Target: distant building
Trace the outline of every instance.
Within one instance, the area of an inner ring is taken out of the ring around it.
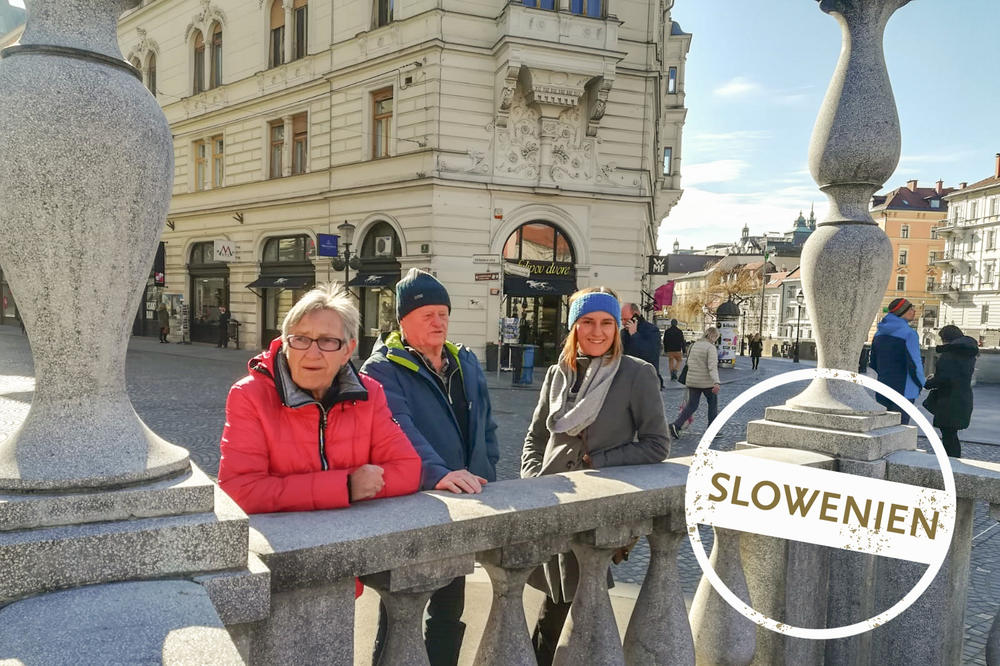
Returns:
[[[801,210],[790,231],[780,233],[768,232],[761,236],[752,236],[748,225],[744,226],[740,239],[732,245],[732,252],[743,254],[763,254],[766,247],[770,256],[783,258],[796,259],[801,255],[802,246],[816,228],[815,208],[811,208],[809,219],[805,218]]]
[[[966,334],[978,339],[983,346],[1000,346],[1000,289],[998,285],[998,269],[1000,254],[997,243],[1000,232],[1000,153],[997,153],[993,175],[967,186],[963,183],[944,198],[948,206],[947,216],[935,230],[937,237],[944,240],[943,253],[934,261],[942,270],[941,282],[935,288],[942,299],[940,325],[953,324],[959,326]]]
[[[933,229],[947,211],[948,205],[944,197],[955,189],[945,188],[940,180],[932,187],[918,187],[918,180],[909,180],[904,187],[899,187],[883,195],[875,195],[872,199],[871,215],[889,237],[893,251],[893,268],[882,303],[882,308],[873,323],[868,339],[874,335],[874,328],[892,299],[903,297],[912,302],[917,310],[917,317],[914,321],[922,342],[938,325],[940,298],[935,288],[940,282],[940,266],[937,262],[944,248],[944,241],[934,236]]]

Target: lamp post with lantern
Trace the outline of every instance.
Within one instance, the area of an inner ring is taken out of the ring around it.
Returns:
[[[800,288],[795,296],[795,300],[797,304],[797,315],[796,338],[793,353],[793,363],[799,363],[800,359],[799,346],[801,327],[801,313],[804,302],[804,294],[802,289]]]
[[[343,270],[345,275],[344,280],[344,287],[350,291],[348,287],[350,280],[350,268],[360,269],[361,263],[359,257],[351,255],[351,247],[356,226],[346,220],[341,224],[337,228],[340,233],[340,240],[343,246],[340,256],[332,257],[331,262],[332,268],[337,271]]]

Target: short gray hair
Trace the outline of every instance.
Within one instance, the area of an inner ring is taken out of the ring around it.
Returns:
[[[348,341],[358,339],[360,315],[349,292],[341,283],[333,282],[328,284],[319,285],[305,294],[287,313],[281,325],[281,334],[283,339],[289,332],[307,314],[321,310],[331,310],[340,317],[343,327],[343,333]],[[283,342],[283,349],[288,345]]]
[[[704,338],[714,343],[720,336],[719,330],[714,326],[710,326],[705,330]]]

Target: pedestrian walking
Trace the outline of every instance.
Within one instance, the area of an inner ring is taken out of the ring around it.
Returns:
[[[447,340],[451,303],[447,288],[429,273],[412,268],[396,285],[396,312],[400,330],[388,334],[362,367],[361,372],[383,385],[390,409],[422,459],[421,488],[473,494],[480,493],[487,482],[495,480],[499,449],[485,376],[474,352]],[[459,576],[432,594],[426,612],[425,645],[431,666],[457,664],[465,630],[462,619],[465,597],[465,576]],[[381,606],[373,660],[377,665],[382,657],[388,623],[385,607]]]
[[[655,370],[659,381],[661,390],[664,384],[659,369],[660,347],[660,338],[659,329],[653,324],[649,322],[641,315],[638,305],[634,303],[626,303],[621,306],[620,314],[622,321],[621,336],[624,354],[641,359],[651,364]]]
[[[879,323],[872,343],[869,362],[870,367],[876,371],[878,380],[900,393],[911,403],[917,398],[926,381],[924,374],[917,333],[908,323],[915,318],[916,312],[911,302],[904,298],[897,298],[890,302],[886,316]],[[909,416],[890,400],[882,395],[876,395],[876,400],[890,411],[901,413],[901,424],[909,424]]]
[[[923,404],[934,416],[933,425],[941,431],[942,442],[948,456],[961,458],[961,446],[957,431],[969,428],[973,406],[973,394],[971,382],[979,350],[977,341],[963,333],[957,326],[949,325],[942,328],[938,334],[943,344],[936,346],[938,357],[934,375],[927,379],[924,387],[931,390]]]
[[[665,329],[663,336],[663,347],[668,359],[668,367],[670,374],[670,380],[676,381],[682,365],[686,344],[683,332],[679,327],[676,319],[672,319],[669,327]]]
[[[673,438],[678,438],[685,424],[696,412],[702,395],[705,396],[708,407],[708,423],[711,424],[718,412],[718,394],[720,390],[720,381],[718,371],[718,351],[715,345],[720,336],[717,327],[709,327],[701,339],[692,344],[688,356],[685,383],[687,387],[685,405],[678,418],[669,424],[669,432]]]
[[[160,303],[157,310],[157,318],[159,329],[159,343],[168,343],[167,335],[169,334],[169,312],[165,303]]]
[[[658,462],[665,459],[669,451],[669,440],[655,373],[648,364],[624,354],[622,350],[619,303],[613,292],[604,286],[580,290],[571,297],[568,321],[569,331],[557,364],[548,368],[524,444],[521,461],[521,476],[525,478],[583,469]],[[551,663],[578,584],[578,564],[572,552],[556,556],[532,574],[529,584],[547,594],[532,637],[538,664],[546,666]]]
[[[222,348],[227,348],[229,336],[229,326],[231,319],[231,315],[225,306],[219,306],[218,310],[219,312],[218,319],[219,331],[219,335],[217,347]]]
[[[759,333],[755,333],[751,337],[749,344],[749,348],[752,366],[752,370],[758,370],[760,359],[762,354],[763,344],[761,337]]]

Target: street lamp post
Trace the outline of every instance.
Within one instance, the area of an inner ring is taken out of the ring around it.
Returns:
[[[795,298],[797,305],[797,315],[796,338],[793,353],[793,363],[800,363],[799,345],[801,328],[801,312],[804,302],[804,295],[802,289],[800,288]]]
[[[350,279],[350,268],[360,269],[361,264],[358,256],[352,256],[351,247],[356,226],[346,220],[341,224],[337,228],[340,233],[340,240],[343,246],[340,256],[334,257],[330,260],[332,268],[337,271],[343,270],[345,274],[344,282],[344,286],[349,292],[348,286]]]
[[[758,333],[763,340],[763,334],[765,290],[767,279],[767,271],[766,273],[768,258],[769,257],[767,247],[765,246],[763,254],[762,277],[761,292],[760,296],[761,298],[760,315]]]

